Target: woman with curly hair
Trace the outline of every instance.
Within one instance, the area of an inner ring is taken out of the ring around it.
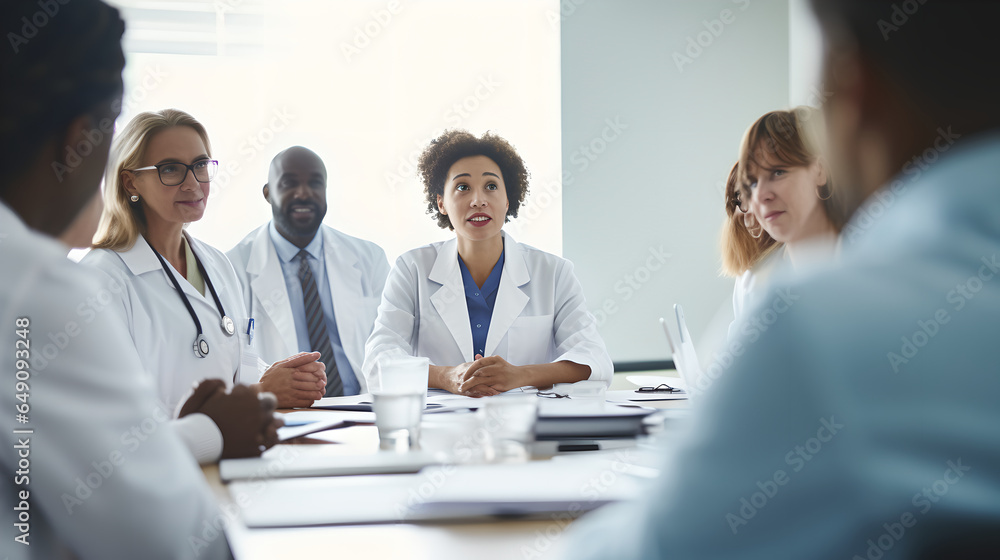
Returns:
[[[455,231],[455,238],[414,249],[398,258],[387,280],[374,329],[366,345],[366,358],[363,368],[369,387],[376,387],[380,361],[403,355],[427,357],[430,361],[428,386],[471,396],[488,396],[524,386],[544,387],[589,379],[610,383],[614,367],[598,332],[595,318],[587,311],[583,292],[569,261],[517,242],[502,229],[505,222],[516,217],[527,191],[529,174],[517,152],[506,140],[488,132],[479,138],[463,130],[451,130],[434,140],[421,156],[419,166],[429,212],[441,227]]]

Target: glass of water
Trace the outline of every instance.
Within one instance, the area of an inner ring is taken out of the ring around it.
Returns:
[[[529,461],[531,454],[531,445],[534,440],[534,429],[538,413],[538,397],[532,393],[512,393],[482,398],[482,404],[478,411],[480,427],[485,436],[484,456],[487,462],[510,463]]]
[[[379,364],[379,374],[376,381],[377,387],[372,387],[373,407],[380,440],[380,449],[401,452],[419,449],[420,433],[420,426],[425,405],[428,380],[429,359],[405,356],[382,360]]]

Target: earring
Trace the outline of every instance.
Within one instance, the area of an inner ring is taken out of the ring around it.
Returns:
[[[754,239],[758,239],[762,236],[763,230],[762,226],[757,222],[753,214],[748,213],[744,213],[743,218],[744,225],[748,232]]]
[[[829,200],[832,196],[832,188],[829,187],[829,183],[825,185],[817,186],[816,192],[819,199],[824,201]],[[822,188],[826,188],[828,193],[826,197],[822,196],[820,192]]]
[[[131,195],[130,200],[134,203],[139,201],[139,196],[137,195]]]

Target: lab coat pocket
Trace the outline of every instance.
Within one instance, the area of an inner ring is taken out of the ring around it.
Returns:
[[[524,365],[546,363],[552,360],[553,332],[554,315],[543,315],[541,316],[522,316],[514,320],[508,332],[508,361],[515,365]]]
[[[240,345],[241,362],[238,377],[233,381],[249,384],[255,383],[259,380],[262,373],[258,358],[258,353],[256,348],[257,340],[247,331],[251,331],[248,318],[237,322],[238,334]]]

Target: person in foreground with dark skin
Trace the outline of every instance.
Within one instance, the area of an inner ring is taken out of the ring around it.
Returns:
[[[824,88],[832,172],[858,205],[843,229],[841,262],[798,275],[775,278],[772,293],[747,313],[750,321],[770,317],[768,330],[740,338],[741,352],[695,405],[688,429],[665,453],[659,476],[635,501],[609,506],[576,523],[560,539],[562,558],[896,559],[997,558],[1000,550],[1000,406],[996,348],[1000,335],[1000,108],[987,61],[1000,60],[1000,2],[896,2],[863,0],[812,0],[825,37]]]
[[[0,257],[5,265],[0,271],[0,313],[5,326],[2,376],[10,385],[0,396],[4,453],[0,454],[4,482],[0,486],[4,507],[2,536],[5,559],[231,558],[227,540],[221,529],[224,520],[199,469],[173,428],[172,411],[163,410],[123,327],[102,310],[105,289],[91,271],[66,259],[66,243],[77,245],[93,236],[98,210],[93,207],[108,154],[113,126],[121,105],[124,58],[120,44],[124,26],[118,11],[97,0],[78,0],[58,6],[59,13],[28,39],[16,39],[0,53],[4,76],[0,84]],[[216,422],[233,452],[254,455],[274,437],[273,398],[261,399],[246,386],[228,394],[212,381],[197,387],[180,414],[203,415]],[[0,28],[9,39],[42,8],[36,0],[11,0],[0,13]]]

